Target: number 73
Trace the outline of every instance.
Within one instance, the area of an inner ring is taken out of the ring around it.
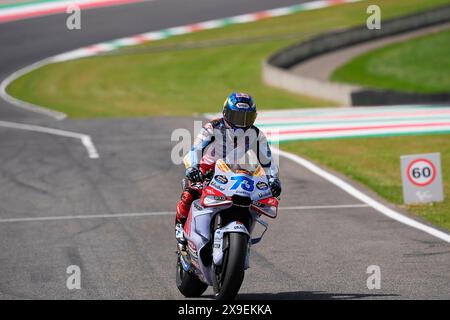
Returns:
[[[236,181],[230,189],[231,190],[235,190],[240,186],[243,190],[248,191],[250,192],[254,190],[254,181],[251,179],[247,177],[243,176],[234,176],[236,177],[231,177],[230,180]]]

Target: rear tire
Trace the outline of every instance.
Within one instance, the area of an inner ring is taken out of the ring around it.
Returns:
[[[194,275],[189,272],[184,271],[180,261],[180,257],[178,255],[177,259],[176,276],[176,281],[177,287],[181,294],[182,294],[186,297],[198,297],[202,295],[205,291],[207,289],[208,285],[204,283],[200,280]]]
[[[245,271],[245,263],[248,246],[248,236],[243,233],[228,233],[224,236],[228,236],[229,244],[223,262],[222,270],[225,272],[224,278],[222,283],[215,294],[215,298],[218,300],[234,300],[243,282]]]

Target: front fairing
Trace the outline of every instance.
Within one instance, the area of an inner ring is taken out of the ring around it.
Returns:
[[[237,169],[233,170],[221,160],[218,160],[215,167],[214,175],[211,180],[202,197],[202,205],[209,205],[205,199],[217,206],[229,206],[233,203],[232,199],[236,196],[250,198],[251,204],[249,207],[250,212],[257,215],[264,215],[274,219],[277,215],[279,202],[277,198],[273,197],[269,185],[268,179],[262,167],[259,164],[254,171]],[[217,199],[215,202],[209,199]]]
[[[232,171],[222,160],[218,160],[215,167],[214,175],[210,181],[209,186],[227,197],[231,197],[237,195],[245,197],[249,197],[252,201],[255,201],[270,197],[272,196],[269,186],[267,177],[261,167],[259,165],[254,172],[239,170]]]

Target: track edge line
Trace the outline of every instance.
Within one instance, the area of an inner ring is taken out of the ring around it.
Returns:
[[[44,107],[29,103],[25,101],[19,99],[12,96],[7,93],[6,89],[12,82],[16,80],[22,76],[27,74],[37,69],[47,65],[53,63],[55,57],[49,57],[22,68],[12,73],[2,80],[0,84],[0,98],[10,104],[23,109],[51,117],[57,120],[64,120],[67,116],[65,113],[49,109]]]
[[[286,152],[272,146],[272,152],[276,153],[292,161],[314,173],[331,183],[335,185],[355,198],[365,203],[377,211],[386,216],[401,223],[429,234],[442,240],[450,244],[450,234],[439,230],[433,227],[427,225],[389,208],[383,204],[362,192],[340,178],[326,171],[310,161],[292,153]]]

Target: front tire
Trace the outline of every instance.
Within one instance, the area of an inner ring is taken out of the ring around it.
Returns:
[[[198,297],[202,295],[205,291],[207,289],[208,285],[199,280],[196,276],[184,270],[181,264],[179,255],[177,256],[176,279],[176,283],[177,287],[181,294],[182,294],[186,297]]]
[[[228,247],[225,252],[223,262],[220,270],[220,274],[216,275],[215,290],[215,298],[218,300],[233,300],[236,296],[243,282],[245,271],[245,263],[248,246],[248,236],[243,233],[228,233],[224,236],[228,237]],[[215,272],[218,269],[214,268]]]

